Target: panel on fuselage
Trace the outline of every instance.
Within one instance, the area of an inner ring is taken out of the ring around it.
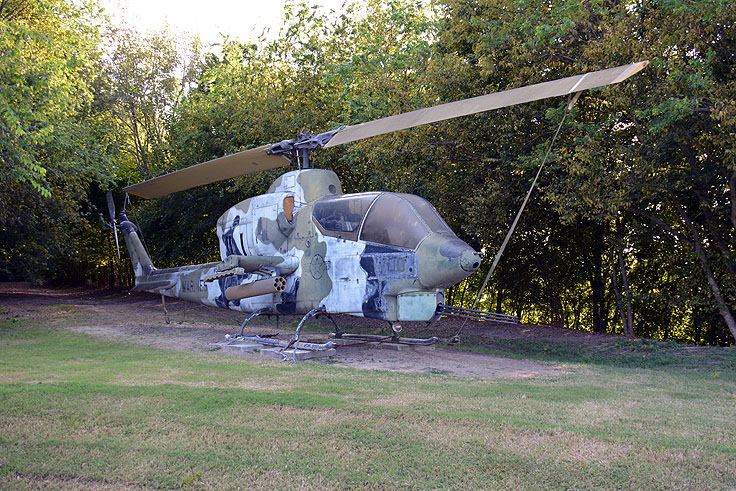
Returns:
[[[363,304],[367,283],[367,273],[361,266],[361,255],[365,247],[365,243],[328,237],[323,237],[327,245],[328,263],[328,272],[332,280],[332,289],[323,302],[328,311],[333,312],[349,313],[353,315],[363,316]]]

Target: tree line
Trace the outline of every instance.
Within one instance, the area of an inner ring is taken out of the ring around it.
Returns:
[[[593,1],[479,0],[442,0],[432,4],[407,0],[370,0],[329,14],[305,4],[287,4],[280,30],[247,43],[225,40],[213,50],[170,32],[147,34],[109,25],[97,4],[57,0],[1,0],[0,15],[0,279],[124,285],[131,281],[128,265],[118,263],[103,194],[113,188],[119,208],[125,200],[119,189],[133,182],[239,150],[294,137],[299,131],[317,132],[419,108],[646,59],[651,66],[623,84],[584,93],[565,120],[538,187],[479,304],[480,308],[519,315],[524,322],[707,344],[733,344],[736,331],[736,5],[724,0]],[[337,171],[346,192],[387,190],[417,194],[431,201],[460,238],[487,255],[480,272],[447,292],[455,305],[470,306],[565,112],[566,100],[546,100],[373,138],[318,153],[317,166]],[[155,264],[160,267],[217,259],[215,219],[234,202],[264,191],[280,171],[270,171],[145,202],[132,198],[125,208],[139,224]]]

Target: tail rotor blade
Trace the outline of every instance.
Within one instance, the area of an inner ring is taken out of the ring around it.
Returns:
[[[117,228],[117,224],[114,223],[113,226],[115,240],[116,248],[119,263],[121,260],[121,255],[120,251],[118,235]]]
[[[106,196],[107,203],[110,216],[112,222],[114,223],[116,222],[115,213],[115,208],[113,196],[111,191],[107,191]]]
[[[112,227],[113,227],[116,247],[118,258],[119,263],[121,258],[119,243],[117,228],[117,222],[115,216],[115,208],[113,196],[111,191],[107,191],[106,196],[108,206],[108,210],[111,218]]]

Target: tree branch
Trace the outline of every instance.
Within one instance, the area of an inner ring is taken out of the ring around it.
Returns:
[[[736,266],[732,260],[731,253],[719,232],[717,228],[717,223],[707,199],[706,194],[696,186],[694,186],[694,191],[700,201],[701,207],[703,211],[707,228],[714,241],[724,257],[730,274],[736,278]]]
[[[730,186],[729,192],[731,200],[731,209],[730,218],[735,231],[736,229],[736,170],[734,172],[729,180],[729,188]]]
[[[638,209],[634,207],[629,207],[624,210],[644,217],[663,228],[667,232],[673,236],[680,241],[690,246],[693,246],[693,243],[689,240],[681,233],[675,230],[660,219],[655,216]]]

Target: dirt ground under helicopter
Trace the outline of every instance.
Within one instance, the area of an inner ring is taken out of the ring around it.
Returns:
[[[41,288],[22,283],[0,283],[0,317],[8,319],[27,319],[41,326],[69,330],[102,338],[150,345],[162,348],[205,353],[217,356],[262,357],[256,353],[243,353],[235,349],[218,349],[207,343],[223,341],[227,333],[236,333],[244,316],[236,312],[210,308],[167,298],[166,306],[172,323],[167,324],[160,297],[155,294],[68,288]],[[509,378],[557,375],[580,371],[579,367],[509,358],[455,349],[439,344],[432,348],[412,348],[398,351],[357,342],[354,346],[338,346],[336,355],[328,361],[323,360],[313,361],[370,370],[384,370],[419,373],[440,373],[457,376],[488,378]],[[464,342],[483,345],[485,340],[499,339],[547,339],[561,341],[567,338],[584,343],[600,342],[600,337],[577,331],[529,325],[512,326],[468,321],[464,329]],[[405,325],[405,334],[412,337],[451,336],[463,321],[445,318],[426,329],[424,323],[409,323]],[[278,330],[274,319],[268,320],[265,316],[250,323],[245,333],[275,334],[284,339],[290,339],[299,318],[282,318]],[[345,332],[377,332],[386,323],[347,316],[336,316],[335,320]],[[320,330],[326,334],[303,332],[302,341],[324,342],[333,326],[327,318],[321,318],[309,325],[310,331]]]

